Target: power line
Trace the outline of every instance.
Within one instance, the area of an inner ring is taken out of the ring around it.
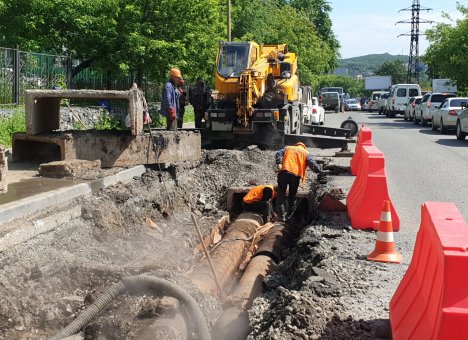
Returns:
[[[433,23],[433,21],[420,18],[419,14],[421,10],[427,12],[431,10],[430,8],[422,7],[419,0],[413,0],[412,6],[400,10],[399,12],[404,11],[411,11],[412,15],[410,19],[399,21],[395,24],[403,23],[407,24],[411,24],[411,33],[400,34],[399,36],[410,36],[411,38],[409,56],[408,60],[407,81],[408,83],[412,83],[413,78],[418,84],[419,82],[419,35],[425,35],[425,33],[419,33],[419,23]]]

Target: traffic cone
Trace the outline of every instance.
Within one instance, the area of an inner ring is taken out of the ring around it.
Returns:
[[[393,230],[391,218],[390,201],[385,200],[383,204],[380,220],[377,233],[377,238],[375,248],[373,252],[368,255],[367,259],[371,261],[383,262],[396,263],[401,263],[402,255],[396,252],[393,234]]]

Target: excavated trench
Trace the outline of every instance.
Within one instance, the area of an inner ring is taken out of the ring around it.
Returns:
[[[373,337],[382,320],[369,323],[348,319],[336,311],[343,282],[332,269],[335,265],[327,262],[333,255],[325,245],[328,241],[348,243],[349,232],[344,214],[316,214],[318,198],[331,189],[328,184],[332,175],[345,176],[343,167],[334,167],[333,159],[317,157],[333,172],[315,180],[310,176],[304,188],[313,195],[303,195],[293,220],[289,225],[278,223],[265,225],[259,216],[239,213],[238,197],[228,203],[228,189],[260,183],[275,183],[274,152],[252,148],[242,150],[206,150],[200,162],[177,165],[164,171],[149,168],[147,173],[128,184],[119,184],[101,191],[89,198],[81,198],[72,204],[82,206],[82,216],[50,232],[0,254],[0,339],[40,339],[52,337],[98,304],[100,308],[80,328],[77,339],[170,339],[205,338],[200,323],[189,303],[172,292],[176,288],[156,284],[150,287],[131,284],[127,278],[142,274],[164,280],[190,295],[195,300],[214,339],[269,339],[324,338]],[[213,275],[192,221],[192,215],[198,221],[218,275]],[[124,282],[105,303],[100,300],[117,282]],[[231,224],[225,223],[230,212]]]

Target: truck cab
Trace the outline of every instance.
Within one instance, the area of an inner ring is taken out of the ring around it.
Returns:
[[[299,81],[297,73],[297,58],[295,54],[288,51],[288,46],[284,44],[268,45],[260,45],[254,42],[224,42],[220,44],[216,62],[215,89],[212,94],[211,106],[208,111],[208,121],[207,128],[213,132],[220,134],[222,139],[228,138],[230,134],[254,134],[258,128],[267,129],[274,129],[286,133],[299,133],[301,112]]]

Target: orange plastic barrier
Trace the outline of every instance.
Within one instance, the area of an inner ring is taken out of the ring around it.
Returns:
[[[383,200],[389,200],[393,227],[393,231],[399,231],[400,227],[400,220],[390,199],[388,189],[385,168],[385,160],[384,155],[377,147],[362,145],[361,165],[356,178],[351,188],[346,200],[348,211],[348,215],[351,220],[351,224],[354,229],[378,229],[382,204]]]
[[[355,153],[352,158],[350,163],[351,175],[356,176],[361,163],[362,151],[362,146],[367,145],[369,146],[372,145],[372,132],[370,128],[362,126],[358,134],[357,142],[355,150]]]
[[[453,203],[426,202],[422,205],[421,214],[421,223],[417,238],[411,263],[399,286],[390,302],[390,319],[393,339],[437,339],[441,340],[468,339],[468,226],[456,207]]]

